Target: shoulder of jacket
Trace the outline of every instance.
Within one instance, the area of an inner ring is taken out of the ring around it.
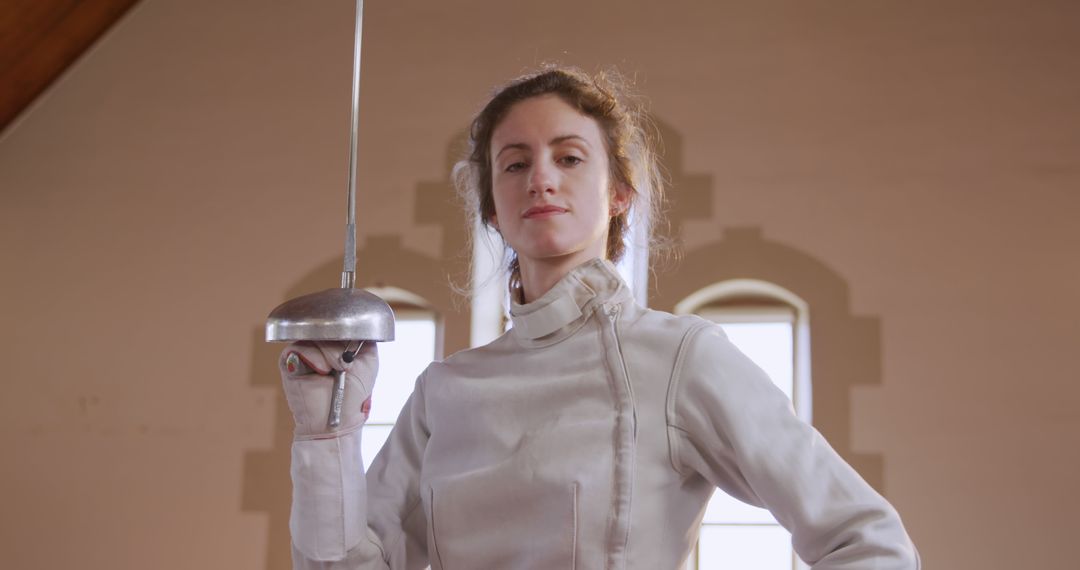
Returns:
[[[509,330],[488,343],[480,346],[463,349],[453,353],[441,359],[433,360],[425,371],[426,375],[437,377],[456,371],[468,370],[480,363],[487,362],[493,356],[504,354],[515,349],[510,337]]]
[[[688,335],[693,335],[699,330],[713,327],[720,328],[716,324],[697,315],[677,315],[664,311],[639,307],[635,307],[635,313],[633,317],[627,320],[627,329],[631,332],[638,332],[648,335],[658,335],[666,338],[681,339]]]
[[[677,315],[661,310],[642,306],[633,302],[622,303],[624,308],[623,313],[627,320],[636,323],[654,326],[658,324],[671,326],[681,322],[689,322],[690,319],[699,318],[695,315]]]

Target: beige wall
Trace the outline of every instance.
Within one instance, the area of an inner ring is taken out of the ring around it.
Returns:
[[[680,226],[690,260],[678,274],[700,281],[724,272],[702,261],[701,252],[730,250],[732,235],[752,235],[828,270],[842,289],[837,313],[872,323],[870,341],[833,344],[852,386],[829,426],[847,456],[875,458],[878,483],[903,516],[931,569],[1072,568],[1080,470],[1080,387],[1073,359],[1080,336],[1080,223],[1080,74],[1080,4],[1063,1],[544,2],[477,2],[368,2],[359,166],[361,234],[449,270],[444,244],[458,228],[432,219],[445,189],[450,147],[491,86],[541,61],[555,59],[589,68],[611,63],[637,76],[658,120],[670,129],[668,165],[683,183],[671,192],[676,204],[693,205]],[[344,197],[352,2],[145,0],[0,138],[0,306],[5,395],[0,400],[1,481],[6,492],[0,537],[6,568],[284,568],[288,421],[272,369],[275,351],[257,340],[264,314],[290,295],[335,283]],[[394,279],[387,256],[372,255],[365,279]]]

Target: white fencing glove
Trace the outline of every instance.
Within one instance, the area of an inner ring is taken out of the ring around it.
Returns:
[[[279,363],[286,398],[295,422],[294,441],[333,438],[358,430],[366,421],[371,404],[370,400],[378,368],[377,343],[373,341],[366,341],[351,363],[346,363],[341,359],[346,347],[346,342],[324,341],[300,341],[288,345],[282,352]],[[332,428],[328,426],[334,382],[334,370],[345,370],[346,384],[339,426]]]

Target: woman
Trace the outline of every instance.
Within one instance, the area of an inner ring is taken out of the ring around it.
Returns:
[[[690,551],[708,499],[716,487],[744,501],[769,509],[792,534],[796,552],[816,569],[917,569],[918,557],[895,511],[850,468],[814,429],[795,418],[788,400],[765,375],[730,343],[718,326],[692,316],[679,317],[638,307],[610,262],[622,255],[629,211],[657,203],[656,164],[634,111],[613,85],[573,70],[551,69],[518,79],[500,91],[473,121],[470,156],[455,169],[456,179],[472,197],[479,220],[497,230],[515,254],[511,266],[513,329],[490,344],[432,363],[421,376],[390,437],[365,477],[358,442],[378,364],[373,344],[349,365],[342,362],[340,344],[295,344],[282,353],[283,382],[297,425],[293,456],[294,499],[291,523],[294,563],[299,568],[433,568],[437,569],[566,568],[670,569],[680,567]],[[326,428],[331,368],[347,369],[351,384],[340,429]],[[316,373],[299,374],[297,355]]]

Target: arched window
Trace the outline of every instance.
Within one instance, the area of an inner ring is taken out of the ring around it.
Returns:
[[[808,423],[811,418],[811,392],[809,357],[809,311],[806,303],[794,294],[772,283],[748,279],[737,279],[717,283],[693,293],[675,306],[676,314],[697,314],[721,325],[733,343],[764,370],[778,387],[791,398],[797,414]],[[767,510],[746,505],[718,490],[708,505],[697,544],[686,569],[736,568],[751,570],[800,570],[808,567],[793,553],[790,535]]]
[[[365,471],[369,466],[385,442],[404,404],[412,392],[416,379],[432,360],[442,357],[442,324],[439,316],[424,299],[407,291],[392,287],[368,288],[368,290],[385,299],[395,312],[395,341],[379,344],[379,373],[372,397],[372,406],[368,420],[363,428],[361,450]]]

